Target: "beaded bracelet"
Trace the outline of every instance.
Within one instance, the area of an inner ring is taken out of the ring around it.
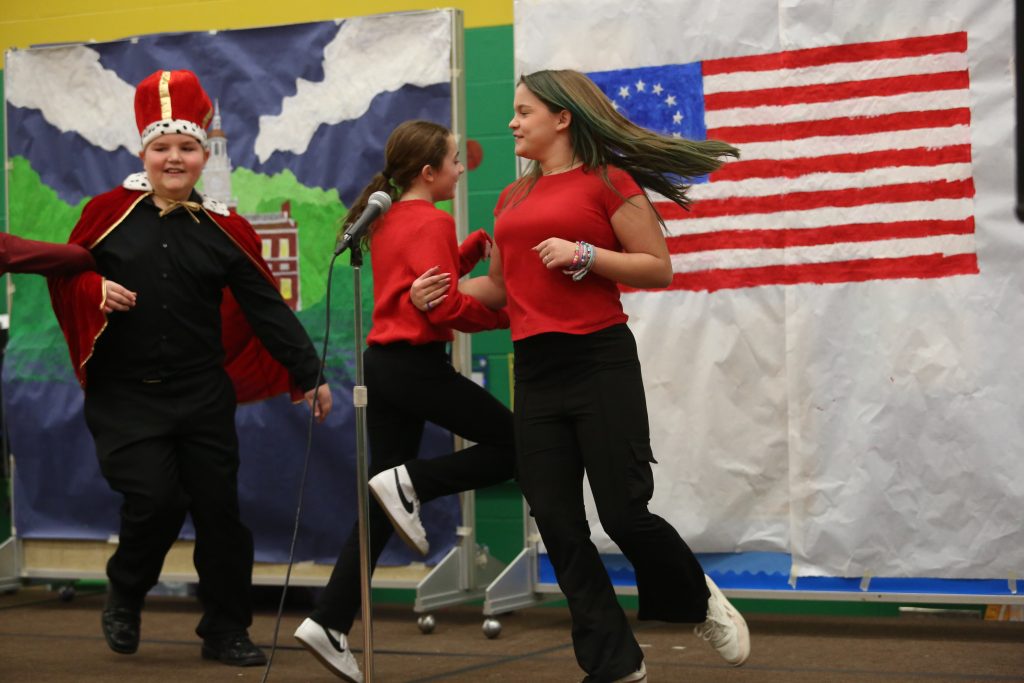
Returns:
[[[563,274],[570,275],[581,268],[585,260],[585,246],[587,243],[580,241],[575,242],[575,249],[573,258],[569,266],[568,266],[562,270]]]
[[[573,258],[571,263],[568,268],[569,272],[577,270],[580,266],[581,254],[581,248],[584,243],[577,241],[576,245]]]
[[[576,244],[573,258],[571,264],[562,271],[566,274],[569,274],[582,268],[587,259],[588,249],[592,247],[587,242],[579,241]]]
[[[590,272],[596,260],[596,248],[591,244],[584,242],[580,242],[581,247],[583,247],[584,254],[581,260],[581,264],[578,269],[573,272],[571,276],[574,281],[580,281]]]

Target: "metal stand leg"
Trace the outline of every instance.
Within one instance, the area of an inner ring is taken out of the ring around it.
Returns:
[[[544,602],[545,597],[535,591],[537,572],[537,548],[535,546],[524,549],[486,589],[483,613],[487,616],[496,615],[527,607],[532,607]]]
[[[371,582],[372,569],[370,561],[368,516],[369,512],[368,489],[368,459],[366,419],[366,408],[368,401],[367,389],[364,384],[361,279],[362,254],[357,241],[350,248],[350,262],[353,267],[355,358],[355,385],[353,389],[353,403],[355,408],[356,428],[357,494],[359,546],[361,565],[361,593],[364,661],[363,666],[364,680],[368,683],[373,682],[373,664]]]
[[[417,587],[415,611],[421,613],[483,597],[485,588],[504,568],[504,564],[492,557],[487,550],[477,545],[475,535],[475,494],[471,490],[460,495],[462,522],[458,532],[460,541]],[[452,126],[457,135],[462,156],[466,156],[465,63],[463,19],[461,11],[451,10],[452,22],[452,42],[451,65],[453,77],[452,88]],[[466,183],[459,183],[452,201],[459,240],[468,235],[468,191]],[[471,367],[468,336],[462,333],[455,335],[452,350],[452,365],[464,375],[469,375]],[[433,620],[423,619],[421,628],[433,629]],[[460,438],[456,443],[456,448],[464,447]]]
[[[483,612],[486,618],[483,625],[483,632],[489,638],[496,638],[501,632],[501,623],[495,616],[523,608],[536,606],[554,597],[537,592],[539,534],[531,528],[532,524],[525,501],[523,502],[524,548],[520,553],[486,589]]]
[[[504,570],[504,564],[490,555],[488,550],[477,545],[472,524],[475,517],[475,496],[471,491],[460,494],[461,509],[463,525],[458,530],[460,541],[431,572],[418,584],[414,611],[421,613],[482,598],[487,585]]]
[[[12,536],[0,544],[0,591],[4,592],[11,591],[18,589],[21,585],[20,576],[19,547],[18,539]]]

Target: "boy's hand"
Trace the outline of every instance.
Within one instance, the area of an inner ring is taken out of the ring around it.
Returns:
[[[322,384],[314,390],[309,390],[305,395],[305,401],[314,411],[314,418],[318,423],[322,423],[332,409],[332,396],[328,384]]]
[[[127,311],[136,305],[136,293],[111,280],[104,280],[104,293],[103,312],[109,314],[115,311]]]

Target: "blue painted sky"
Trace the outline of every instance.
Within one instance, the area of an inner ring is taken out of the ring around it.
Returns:
[[[211,33],[165,34],[90,46],[99,53],[102,66],[115,72],[124,81],[134,85],[157,69],[189,69],[196,72],[211,98],[219,100],[232,165],[270,175],[289,169],[305,185],[338,190],[344,202],[350,203],[383,161],[383,145],[392,127],[407,118],[425,118],[450,125],[450,86],[446,83],[423,87],[408,85],[393,92],[381,92],[372,100],[369,111],[360,118],[331,125],[320,124],[305,154],[277,151],[261,164],[254,151],[259,116],[280,114],[283,99],[295,94],[297,80],[322,81],[324,49],[336,36],[340,25],[330,21],[300,25]],[[141,161],[122,148],[113,153],[97,148],[77,133],[61,131],[47,122],[38,110],[8,105],[9,155],[26,157],[48,186],[53,187],[64,201],[74,203],[117,186],[126,175],[141,170]]]

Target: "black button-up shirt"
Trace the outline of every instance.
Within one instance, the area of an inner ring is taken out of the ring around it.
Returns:
[[[248,321],[266,348],[290,373],[304,391],[314,387],[320,362],[308,335],[273,284],[268,281],[240,248],[203,212],[196,213],[201,222],[195,223],[184,208],[179,208],[162,218],[150,197],[140,202],[117,228],[92,250],[101,275],[137,293],[136,307],[126,312],[114,312],[108,316],[108,326],[99,338],[87,366],[89,377],[109,377],[144,381],[163,380],[179,375],[220,367],[224,362],[220,310],[223,287],[230,287]]]

